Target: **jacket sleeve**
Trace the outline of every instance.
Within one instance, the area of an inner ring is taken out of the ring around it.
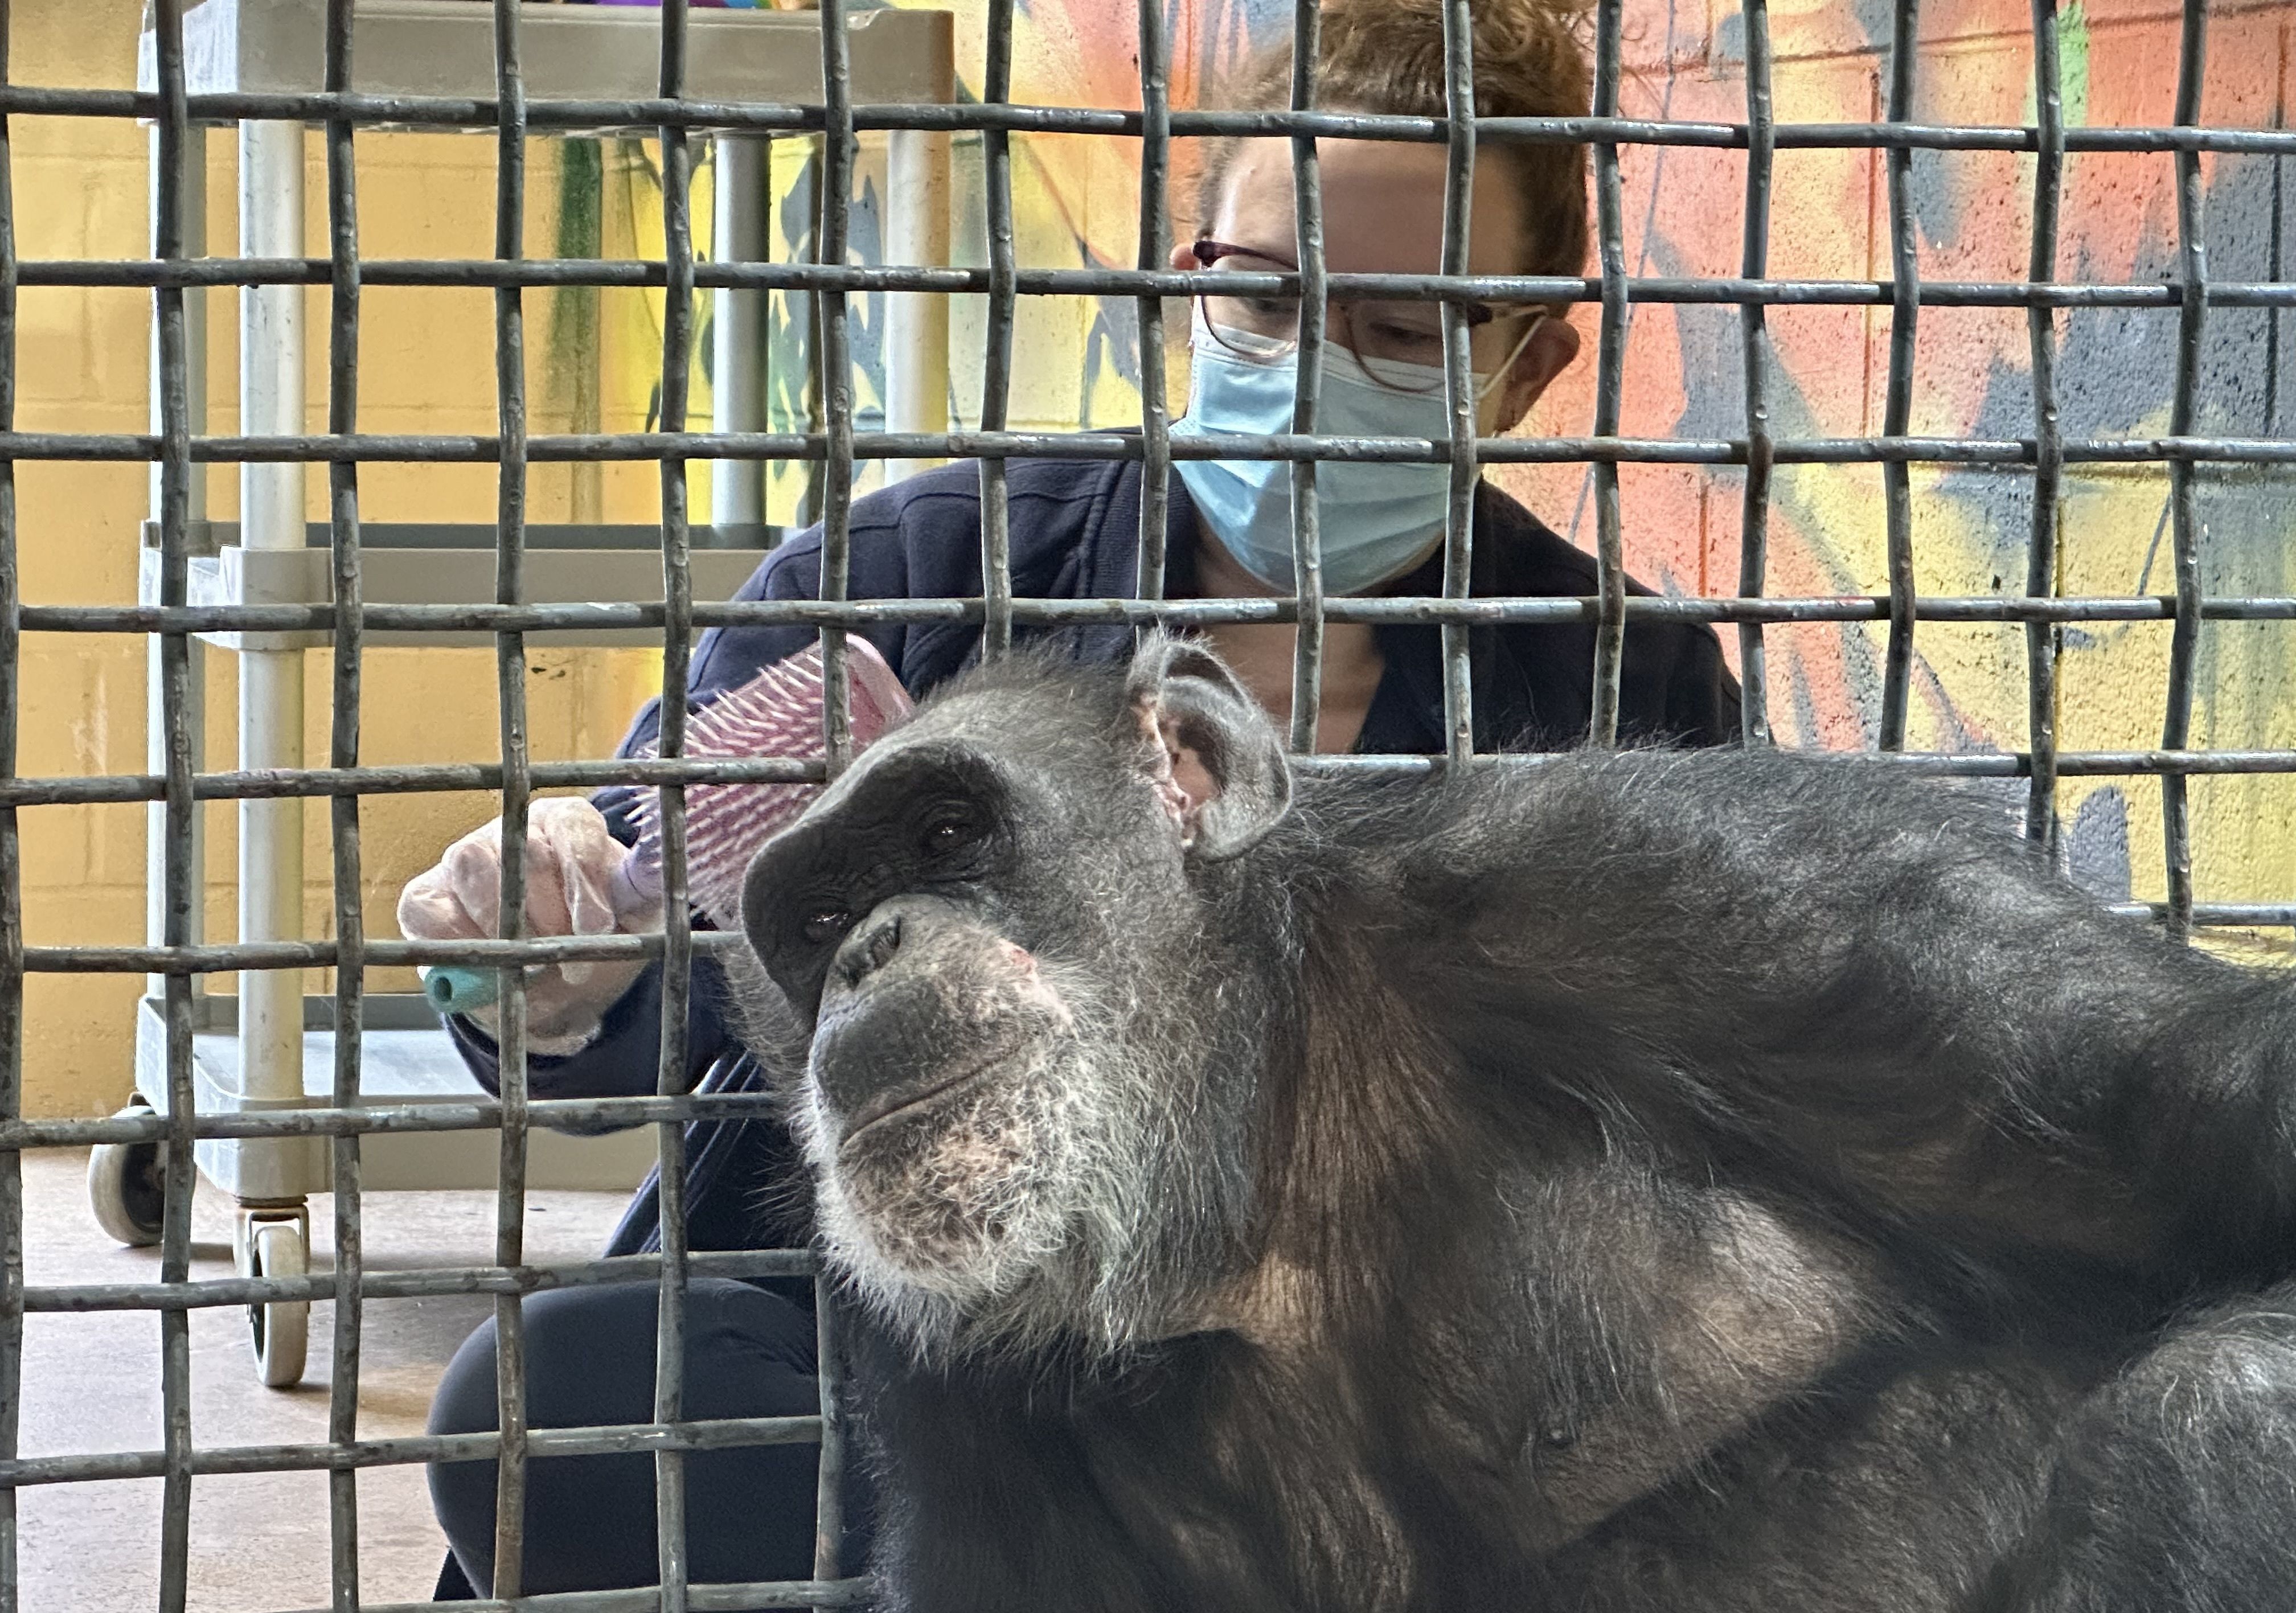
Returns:
[[[657,1091],[661,1012],[661,966],[655,963],[605,1012],[600,1036],[577,1052],[563,1056],[529,1055],[529,1095],[537,1098],[587,1098],[648,1095]],[[713,966],[697,967],[689,1007],[686,1085],[688,1088],[726,1048],[729,1041],[719,1003],[722,977]],[[448,1015],[445,1024],[455,1049],[487,1092],[500,1094],[499,1050],[492,1038],[466,1018]],[[614,1128],[586,1126],[569,1129],[590,1131]]]
[[[663,968],[658,962],[649,967],[604,1014],[599,1036],[574,1053],[562,1056],[530,1054],[528,1062],[529,1094],[540,1099],[648,1095],[658,1089]],[[724,978],[715,965],[698,963],[689,1000],[688,1087],[730,1044],[720,1005]],[[492,1037],[463,1016],[447,1017],[449,1036],[468,1067],[488,1092],[499,1094],[499,1051]],[[689,705],[699,708],[735,682],[726,669],[737,659],[746,666],[740,680],[791,651],[758,659],[695,656],[688,683]],[[636,839],[627,814],[639,791],[635,786],[611,785],[593,795],[617,839],[628,845]],[[616,752],[627,757],[653,741],[659,730],[659,697],[642,708]],[[744,587],[741,596],[759,597],[774,563],[769,560]]]

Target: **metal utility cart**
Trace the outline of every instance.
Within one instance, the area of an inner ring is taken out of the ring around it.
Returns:
[[[200,995],[193,1076],[201,1113],[324,1105],[332,1090],[333,998],[305,996],[296,970],[243,971],[237,996]],[[193,604],[323,602],[330,597],[329,528],[307,522],[302,463],[242,464],[240,524],[205,521],[203,488],[193,482]],[[353,89],[370,94],[493,98],[491,9],[463,0],[357,0]],[[204,0],[183,21],[189,93],[308,93],[322,87],[322,0]],[[235,1261],[248,1274],[299,1275],[308,1263],[307,1195],[327,1190],[329,1154],[320,1139],[212,1140],[196,1145],[199,1173],[236,1201]],[[521,16],[524,75],[530,100],[636,101],[652,96],[660,22],[652,9],[537,5]],[[818,104],[824,96],[817,16],[726,10],[690,18],[689,100]],[[491,525],[362,523],[362,577],[369,602],[491,602],[496,541]],[[658,528],[531,526],[526,534],[528,602],[645,601],[662,597]],[[322,634],[213,634],[201,639],[239,658],[238,768],[302,767],[304,651],[327,643]],[[363,1100],[379,1106],[469,1101],[481,1095],[419,995],[366,995]],[[306,430],[304,287],[240,289],[241,433],[299,434]],[[955,99],[952,17],[943,12],[881,11],[855,15],[848,29],[855,101],[948,103]],[[239,123],[240,257],[304,258],[306,128],[299,123]],[[303,879],[300,800],[240,801],[238,934],[245,943],[299,938]],[[901,130],[888,135],[885,255],[890,264],[946,264],[949,240],[948,135]],[[886,416],[895,432],[947,430],[947,299],[898,294],[887,298]],[[764,525],[764,463],[720,461],[712,479],[711,526],[693,531],[694,596],[725,598],[747,577],[775,533]],[[764,292],[715,291],[715,430],[766,430]],[[365,1190],[493,1185],[496,1150],[488,1133],[369,1136],[362,1154]],[[715,258],[760,262],[767,254],[767,135],[715,135]],[[160,1219],[155,1144],[99,1147],[90,1162],[91,1200],[102,1226],[127,1243],[157,1242]],[[599,1137],[534,1133],[529,1181],[538,1187],[628,1185],[653,1158],[649,1130]],[[250,1306],[252,1339],[263,1382],[293,1384],[305,1367],[308,1303]],[[165,1037],[155,980],[138,1013],[137,1104],[165,1103]],[[207,341],[202,298],[187,299],[193,433],[203,433]],[[658,644],[658,634],[636,629],[531,634],[535,643]],[[493,643],[489,635],[370,633],[366,642],[435,646]],[[160,939],[162,820],[152,807],[150,934]],[[201,186],[185,194],[187,250],[206,251]],[[155,638],[150,716],[154,770],[165,766]],[[144,599],[157,599],[157,540],[146,528]],[[147,28],[140,46],[139,84],[155,86],[154,41]],[[192,721],[197,723],[204,651],[193,644]],[[204,168],[206,131],[193,130],[193,172]]]

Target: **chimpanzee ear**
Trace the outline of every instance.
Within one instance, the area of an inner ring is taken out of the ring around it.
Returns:
[[[1179,828],[1183,849],[1200,860],[1217,861],[1234,856],[1253,847],[1287,810],[1292,785],[1278,733],[1263,710],[1218,659],[1197,643],[1155,633],[1145,639],[1131,663],[1127,692],[1150,745],[1149,768]]]

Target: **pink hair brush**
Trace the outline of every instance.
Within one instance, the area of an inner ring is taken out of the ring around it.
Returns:
[[[731,758],[822,759],[825,755],[822,725],[824,672],[817,643],[719,696],[689,718],[683,751],[688,759]],[[739,928],[741,888],[747,865],[761,845],[800,815],[822,786],[812,783],[730,783],[690,784],[686,790],[688,902],[722,929]],[[897,675],[867,640],[855,634],[847,638],[847,681],[852,742],[856,750],[874,741],[910,710],[912,703]],[[642,913],[660,904],[663,889],[660,795],[644,789],[628,809],[638,839],[612,878],[611,895],[618,913]],[[424,979],[425,995],[439,1012],[466,1012],[492,1002],[500,993],[496,970],[445,964],[430,970]],[[640,755],[659,754],[651,744]]]
[[[782,758],[820,760],[825,756],[822,724],[824,673],[817,643],[713,700],[689,719],[683,752],[689,758]],[[693,784],[686,789],[688,901],[723,929],[739,928],[742,880],[758,848],[802,812],[822,786],[807,783],[735,783]],[[847,639],[847,680],[852,743],[857,751],[873,741],[912,708],[905,687],[868,640],[854,635]],[[617,909],[638,912],[659,902],[662,889],[660,794],[649,789],[638,794],[628,813],[639,836],[614,883]]]

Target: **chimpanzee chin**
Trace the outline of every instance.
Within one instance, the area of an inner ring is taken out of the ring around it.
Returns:
[[[922,1349],[1008,1346],[1070,1336],[1111,1349],[1196,1326],[1212,1287],[1240,1271],[1250,1242],[1258,1044],[1283,1017],[1280,1002],[1213,956],[1223,938],[1201,888],[1204,869],[1255,846],[1286,811],[1291,781],[1277,740],[1214,659],[1191,645],[1163,639],[1127,679],[1056,680],[1030,660],[977,673],[966,698],[936,700],[858,759],[797,826],[771,843],[750,869],[745,903],[750,938],[775,983],[808,1022],[810,1044],[798,1118],[816,1171],[821,1227],[865,1295]]]

